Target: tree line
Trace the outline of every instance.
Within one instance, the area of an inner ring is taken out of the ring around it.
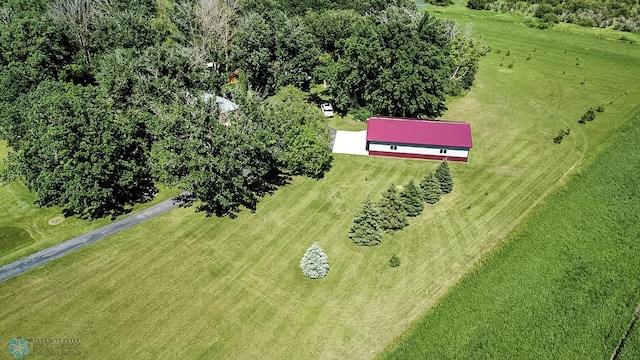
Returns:
[[[537,21],[530,24],[541,28],[545,28],[559,22],[573,23],[581,26],[592,27],[611,27],[617,30],[632,32],[640,32],[640,2],[636,0],[538,0],[519,1],[509,0],[505,1],[485,0],[468,0],[467,7],[474,9],[488,10],[492,9],[503,12],[510,12],[517,11],[532,14]]]
[[[136,0],[5,0],[0,7],[0,136],[12,150],[1,169],[4,182],[20,179],[37,194],[39,206],[62,206],[66,215],[78,214],[90,218],[119,214],[135,203],[151,199],[159,183],[189,191],[199,211],[218,216],[233,216],[243,208],[254,209],[260,196],[272,191],[292,174],[320,178],[330,167],[329,131],[308,90],[314,85],[327,83],[323,96],[332,98],[338,111],[414,117],[437,116],[444,110],[444,97],[471,85],[483,47],[471,38],[471,31],[418,12],[412,1],[314,1],[192,0],[172,1]],[[223,113],[204,97],[209,93],[224,96],[239,104],[239,110]]]
[[[393,182],[387,190],[383,192],[379,201],[375,203],[369,196],[364,202],[361,209],[356,215],[348,237],[358,246],[374,246],[380,244],[384,234],[392,234],[409,226],[408,217],[418,217],[423,211],[426,204],[436,204],[444,194],[449,194],[453,189],[453,182],[448,164],[445,160],[435,171],[426,175],[417,185],[413,178],[403,188],[400,192]]]

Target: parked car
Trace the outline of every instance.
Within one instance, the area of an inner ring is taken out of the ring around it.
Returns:
[[[323,103],[325,104],[321,104],[321,109],[325,117],[333,117],[334,115],[334,111],[331,105],[332,104],[327,103]]]

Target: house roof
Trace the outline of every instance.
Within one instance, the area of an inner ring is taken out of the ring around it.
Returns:
[[[408,119],[380,118],[373,117],[368,119],[367,130],[367,141],[417,145],[425,145],[449,147],[472,148],[472,141],[470,124],[461,122],[450,122],[430,120]]]
[[[233,111],[238,109],[238,105],[227,99],[219,96],[216,96],[210,93],[206,93],[202,95],[202,99],[207,103],[210,103],[211,99],[215,98],[215,102],[219,110],[224,113],[227,112]]]

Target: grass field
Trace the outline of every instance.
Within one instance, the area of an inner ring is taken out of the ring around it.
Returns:
[[[67,218],[60,222],[62,218],[61,208],[38,208],[34,203],[36,199],[35,195],[29,192],[22,183],[16,182],[5,186],[0,186],[0,267],[1,266],[45,248],[109,223],[111,219],[100,219],[93,221],[81,220],[74,217]],[[152,202],[135,206],[133,211],[137,211],[178,194],[179,191],[171,189],[163,189]],[[1,230],[3,228],[13,228],[16,234],[30,234],[30,240],[23,236],[24,241],[20,241],[17,235]],[[5,159],[8,149],[4,142],[0,142],[0,159]],[[2,251],[9,248],[13,251]],[[22,231],[14,229],[19,227]]]
[[[600,156],[592,166],[571,181],[565,190],[550,197],[545,205],[530,218],[525,229],[474,273],[462,281],[385,359],[464,359],[487,358],[536,359],[608,359],[625,333],[640,300],[640,268],[637,263],[640,256],[640,201],[640,189],[637,175],[640,171],[640,112],[639,117],[622,130],[615,145]]]
[[[2,226],[0,229],[0,255],[6,254],[14,251],[18,248],[28,245],[35,242],[27,231],[20,227],[12,226]]]
[[[18,336],[33,338],[80,338],[86,359],[140,358],[159,359],[179,358],[296,359],[308,358],[347,359],[373,358],[419,318],[515,228],[542,199],[565,184],[569,176],[594,161],[619,126],[638,114],[640,46],[563,32],[533,30],[504,17],[454,7],[439,15],[473,23],[475,33],[494,49],[483,60],[474,86],[467,96],[453,101],[443,119],[470,121],[475,142],[468,164],[451,164],[455,185],[454,192],[429,208],[406,229],[388,237],[377,248],[358,248],[347,237],[352,218],[368,194],[376,196],[393,181],[400,184],[436,168],[438,163],[395,159],[336,156],[333,169],[321,181],[299,178],[261,201],[256,213],[244,212],[236,220],[207,218],[188,209],[179,209],[93,245],[29,273],[0,284],[0,340]],[[303,278],[297,266],[306,248],[316,240],[328,255],[331,266],[328,277],[315,281]],[[594,122],[580,127],[576,122],[589,107],[602,104],[607,108]],[[559,128],[571,127],[571,134],[560,146],[551,142]],[[398,269],[387,266],[389,257],[395,252],[403,263]],[[515,59],[512,69],[506,65]]]
[[[620,353],[619,360],[634,360],[640,358],[640,324],[637,323],[637,321],[635,326],[629,337],[627,338],[624,346]]]
[[[343,117],[337,114],[333,117],[328,119],[329,125],[337,129],[347,131],[359,131],[366,130],[366,123],[355,121],[351,116],[347,116]]]

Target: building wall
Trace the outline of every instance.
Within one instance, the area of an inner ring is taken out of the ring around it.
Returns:
[[[460,161],[466,161],[469,155],[469,149],[453,149],[441,147],[412,146],[408,145],[382,144],[378,143],[369,143],[368,146],[369,153],[372,155],[398,156],[402,157],[402,154],[406,154],[423,155],[414,157],[438,159],[445,159],[445,158],[453,160],[460,159],[466,159]],[[446,153],[440,151],[446,149]],[[411,156],[403,156],[407,158]]]

